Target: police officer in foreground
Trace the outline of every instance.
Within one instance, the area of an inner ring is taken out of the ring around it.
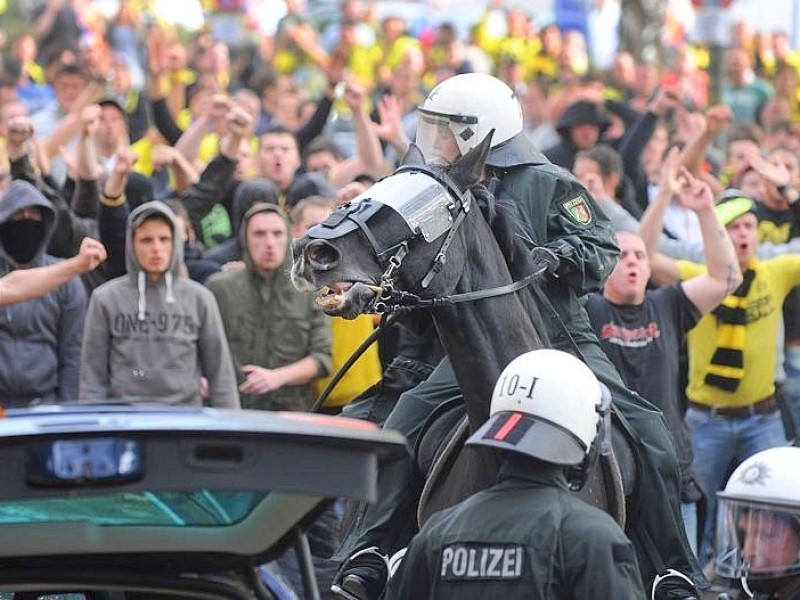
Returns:
[[[657,600],[697,599],[701,594],[696,588],[709,586],[688,544],[680,512],[680,475],[673,441],[660,411],[627,388],[602,350],[579,298],[600,289],[616,264],[619,253],[610,222],[582,185],[569,173],[549,162],[524,134],[520,104],[507,84],[489,75],[471,73],[452,77],[435,86],[421,106],[416,141],[428,163],[449,164],[475,146],[494,130],[485,179],[499,200],[512,200],[517,207],[523,234],[534,254],[549,255],[550,269],[542,284],[542,293],[534,296],[546,323],[551,346],[581,357],[611,394],[615,407],[630,425],[639,467],[634,505],[638,508],[629,518],[625,529],[633,543],[646,589],[656,578],[674,568],[688,577],[663,578]],[[401,531],[413,517],[413,467],[398,462],[380,473],[378,503],[362,510],[333,560],[343,561],[332,588],[341,597],[350,600],[371,600],[379,598],[387,575],[381,556],[392,553],[406,542],[397,543]],[[403,394],[383,426],[403,432],[412,448],[428,416],[443,402],[460,393],[450,363],[444,359],[424,383]]]
[[[603,442],[610,398],[591,371],[577,358],[555,349],[533,350],[514,359],[502,372],[494,389],[489,420],[469,438],[467,444],[486,446],[500,451],[501,467],[497,483],[451,508],[436,513],[412,541],[398,570],[388,584],[387,599],[485,600],[489,598],[516,599],[641,599],[645,597],[633,547],[611,516],[579,499],[569,491],[581,485]]]
[[[717,573],[723,577],[739,580],[742,588],[742,598],[755,598],[759,600],[800,600],[800,479],[797,468],[800,463],[800,448],[787,446],[768,449],[749,457],[736,468],[723,491],[717,493],[718,503],[717,551],[715,565]]]

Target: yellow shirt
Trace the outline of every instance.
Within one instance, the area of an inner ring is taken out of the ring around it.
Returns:
[[[713,355],[717,347],[717,318],[713,313],[706,314],[688,334],[689,376],[687,395],[692,402],[719,407],[737,407],[750,405],[774,394],[774,373],[776,361],[776,338],[784,300],[791,289],[800,284],[800,254],[788,254],[760,262],[755,260],[753,265],[756,275],[747,298],[747,322],[745,327],[744,358],[744,374],[736,392],[730,392],[705,384],[704,380]],[[678,260],[681,279],[687,280],[706,272],[706,266]]]
[[[330,407],[337,407],[346,405],[365,390],[379,381],[382,376],[377,344],[372,344],[352,366],[332,391],[323,406]],[[361,315],[352,321],[337,317],[329,318],[333,337],[331,349],[332,359],[331,374],[336,374],[341,367],[350,357],[358,347],[374,330],[373,321],[371,315]],[[314,394],[318,398],[333,376],[314,381]]]

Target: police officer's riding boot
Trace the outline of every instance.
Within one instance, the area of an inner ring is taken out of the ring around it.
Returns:
[[[338,596],[347,600],[377,600],[383,592],[388,580],[389,570],[386,556],[380,553],[377,547],[371,547],[353,554],[343,565],[336,577],[331,587],[331,591]]]
[[[655,579],[653,584],[652,597],[655,600],[698,600],[703,597],[692,580],[684,574],[674,569],[668,569],[662,574],[658,575]]]

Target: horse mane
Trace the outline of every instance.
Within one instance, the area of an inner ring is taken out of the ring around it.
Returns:
[[[522,279],[539,270],[541,266],[534,260],[530,248],[525,241],[528,237],[523,231],[514,201],[507,198],[497,198],[485,184],[477,184],[470,189],[498,244],[512,277],[516,281]],[[533,294],[523,293],[518,295],[532,321],[533,325],[544,341],[546,329],[539,307],[535,303]],[[540,275],[530,285],[539,285],[544,276]]]

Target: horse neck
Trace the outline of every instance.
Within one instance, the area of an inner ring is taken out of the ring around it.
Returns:
[[[450,360],[464,398],[471,427],[476,428],[488,418],[491,397],[494,386],[503,368],[515,357],[527,351],[542,347],[541,341],[524,306],[515,293],[438,308],[433,313],[433,319],[444,349]],[[467,266],[453,293],[457,294],[503,286],[513,282],[499,247],[494,243],[481,246],[471,241],[468,246]]]

